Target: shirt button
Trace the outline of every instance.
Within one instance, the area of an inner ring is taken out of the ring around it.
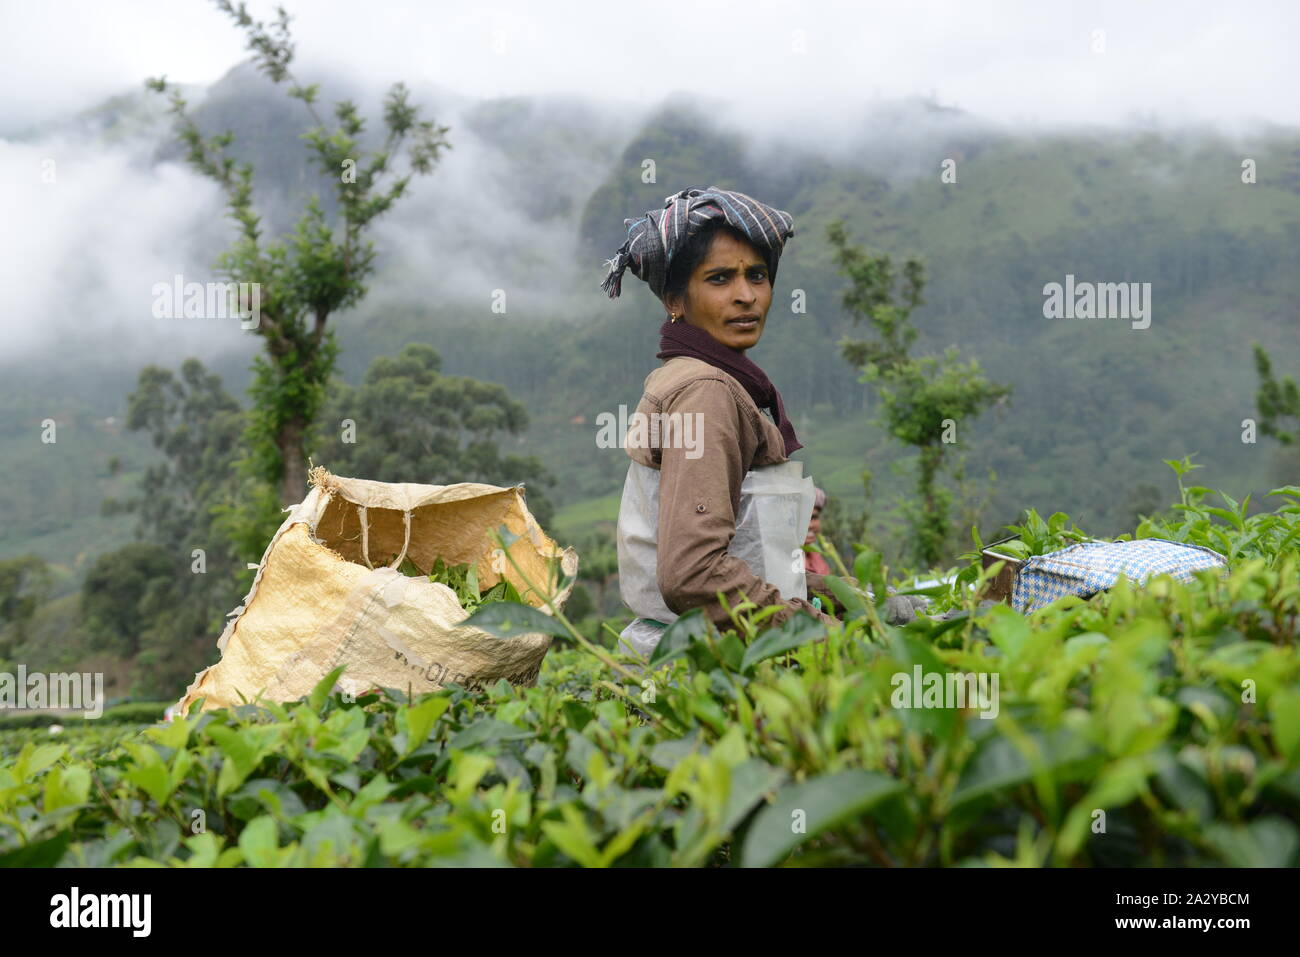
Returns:
[[[706,509],[705,504],[697,504],[696,509],[697,513],[703,513]]]

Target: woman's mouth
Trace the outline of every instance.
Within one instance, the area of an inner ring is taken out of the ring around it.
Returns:
[[[751,317],[742,318],[727,320],[726,324],[743,331],[751,331],[756,329],[758,325],[758,319]]]

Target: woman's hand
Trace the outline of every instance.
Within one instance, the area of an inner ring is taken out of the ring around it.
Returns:
[[[929,600],[923,596],[903,596],[891,594],[885,600],[882,617],[888,625],[903,625],[915,619],[918,611],[924,611],[929,605]],[[843,576],[820,575],[809,572],[806,577],[809,594],[815,594],[832,600],[836,600],[827,583],[828,579],[837,577],[844,581]],[[835,619],[826,616],[828,621],[839,622]],[[856,582],[850,582],[854,587],[858,587]]]

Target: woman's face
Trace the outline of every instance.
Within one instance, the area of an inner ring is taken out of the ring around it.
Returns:
[[[813,544],[820,533],[821,525],[821,509],[815,506],[812,513],[810,524],[806,536],[805,544]]]
[[[772,289],[767,267],[759,251],[747,240],[722,228],[714,236],[711,248],[689,279],[684,303],[680,297],[669,297],[668,305],[674,314],[683,315],[686,322],[703,329],[720,343],[741,353],[757,344],[761,337],[772,296]],[[746,316],[749,321],[737,322]]]

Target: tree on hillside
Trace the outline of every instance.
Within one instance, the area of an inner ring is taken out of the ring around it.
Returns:
[[[99,556],[86,574],[80,598],[81,621],[92,639],[92,650],[110,652],[123,659],[133,658],[140,650],[141,634],[153,626],[160,615],[174,616],[195,606],[191,596],[184,596],[179,606],[163,605],[162,597],[176,597],[176,560],[167,550],[149,543],[134,543]]]
[[[575,545],[581,557],[579,572],[580,580],[592,583],[596,589],[595,610],[598,615],[603,617],[606,613],[608,587],[618,578],[618,560],[616,540],[607,530],[596,529],[584,536],[582,540]]]
[[[140,371],[136,390],[128,396],[126,428],[147,434],[164,459],[146,468],[137,498],[105,500],[103,514],[137,514],[136,539],[174,548],[204,547],[215,551],[221,538],[211,533],[210,526],[220,514],[220,506],[235,501],[239,491],[229,464],[239,451],[246,418],[237,401],[223,387],[220,376],[208,371],[199,359],[189,358],[182,363],[179,378],[169,370],[151,364]]]
[[[1257,395],[1257,402],[1260,418],[1259,432],[1276,438],[1282,445],[1293,445],[1300,434],[1300,428],[1292,427],[1291,431],[1279,425],[1279,420],[1290,419],[1300,424],[1300,389],[1294,379],[1288,376],[1280,381],[1273,376],[1270,358],[1261,345],[1254,343],[1254,357],[1260,385]]]
[[[263,540],[279,525],[281,507],[299,502],[307,492],[304,437],[319,412],[338,351],[327,320],[336,312],[356,305],[367,293],[365,281],[374,271],[375,247],[363,238],[374,219],[391,208],[404,193],[413,173],[428,174],[449,144],[442,136],[450,129],[421,119],[403,83],[394,84],[384,102],[383,118],[387,133],[381,148],[363,151],[360,142],[365,126],[354,103],[344,100],[335,105],[336,124],[328,126],[314,108],[319,85],[301,86],[288,69],[294,54],[284,7],[277,7],[277,20],[269,27],[249,16],[245,4],[219,0],[216,5],[246,31],[256,66],[276,84],[289,81],[288,96],[301,100],[314,126],[303,136],[323,174],[335,183],[339,215],[328,219],[315,195],[309,200],[292,235],[265,242],[254,203],[251,164],[224,155],[234,138],[231,131],[205,138],[186,108],[186,101],[164,77],[145,81],[148,89],[168,94],[190,164],[222,186],[229,214],[239,226],[239,237],[219,259],[217,270],[227,282],[257,284],[260,292],[257,332],[266,342],[266,356],[257,356],[251,394],[254,402],[246,433],[247,450],[240,462],[242,472],[262,485],[258,495],[240,498],[251,540]],[[407,145],[408,173],[388,181],[398,150]]]
[[[238,503],[250,483],[231,466],[240,451],[247,418],[237,402],[197,358],[183,362],[179,379],[169,370],[151,365],[140,371],[137,389],[128,396],[127,428],[148,434],[163,460],[146,468],[137,497],[104,501],[104,514],[135,513],[137,542],[100,556],[82,583],[81,617],[98,648],[129,658],[138,654],[141,673],[137,679],[143,693],[173,694],[216,657],[215,642],[229,610],[247,590],[252,573],[239,558],[242,551],[259,556],[267,541],[239,541]]]
[[[922,304],[921,293],[925,284],[923,265],[913,258],[904,264],[900,300],[895,299],[896,276],[889,255],[873,256],[848,243],[843,220],[828,225],[828,237],[835,250],[835,262],[851,284],[841,300],[855,322],[866,321],[875,336],[869,340],[842,339],[840,352],[851,365],[862,370],[862,382],[875,382],[882,402],[880,422],[895,439],[918,450],[917,498],[904,504],[904,515],[910,527],[915,558],[924,568],[938,564],[950,531],[951,493],[938,483],[949,445],[954,443],[958,424],[977,415],[986,406],[1010,394],[1010,387],[987,380],[977,360],[961,364],[956,347],[950,347],[942,357],[913,357],[909,352],[918,332],[909,323],[912,312]]]
[[[34,553],[0,561],[0,661],[4,660],[14,649],[24,644],[28,636],[28,627],[39,607],[47,601],[53,589],[53,576],[47,563]]]
[[[335,381],[311,442],[312,460],[337,474],[364,477],[382,481],[443,485],[470,482],[504,486],[525,483],[528,506],[543,528],[551,522],[554,509],[541,490],[556,483],[535,456],[501,455],[496,438],[521,434],[529,423],[526,411],[503,387],[470,378],[442,374],[441,356],[428,344],[410,343],[395,357],[379,357],[370,364],[359,389]]]

